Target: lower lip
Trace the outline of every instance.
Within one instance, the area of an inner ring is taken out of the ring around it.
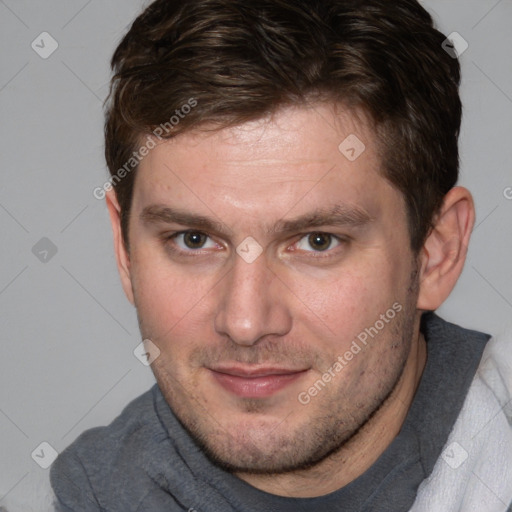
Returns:
[[[300,378],[306,371],[289,374],[275,375],[269,375],[249,378],[231,375],[214,371],[211,372],[218,383],[226,390],[240,397],[247,398],[263,398],[268,397],[281,390]]]

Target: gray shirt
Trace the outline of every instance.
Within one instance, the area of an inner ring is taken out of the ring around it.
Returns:
[[[60,502],[58,511],[167,512],[181,511],[196,512],[317,512],[400,512],[409,510],[413,503],[419,486],[431,473],[460,411],[489,335],[465,329],[445,321],[434,313],[425,313],[422,318],[421,328],[427,342],[427,362],[412,404],[399,434],[371,467],[348,485],[327,495],[315,498],[285,498],[262,492],[216,466],[208,459],[181,425],[166,402],[157,384],[130,403],[110,425],[91,429],[83,433],[61,453],[52,466],[50,476],[53,489]]]

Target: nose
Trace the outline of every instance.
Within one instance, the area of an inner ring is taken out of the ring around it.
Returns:
[[[286,299],[286,288],[267,264],[264,254],[263,254],[250,264],[236,254],[233,267],[219,285],[219,297],[215,319],[215,329],[219,334],[227,336],[235,343],[242,346],[251,346],[255,344],[262,338],[269,335],[283,336],[291,330],[292,318]]]

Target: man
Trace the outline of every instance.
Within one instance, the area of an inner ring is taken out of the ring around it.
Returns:
[[[431,17],[416,1],[354,0],[157,0],[138,17],[112,57],[114,74],[106,122],[106,158],[112,179],[94,194],[105,195],[113,229],[117,262],[124,291],[136,308],[147,357],[158,383],[131,403],[110,425],[86,431],[58,457],[50,472],[59,510],[158,511],[506,511],[512,499],[512,432],[510,426],[510,386],[498,339],[445,322],[434,313],[450,294],[462,270],[474,220],[472,194],[457,185],[461,106],[458,91],[460,68],[455,55],[442,49],[445,37],[433,27]]]

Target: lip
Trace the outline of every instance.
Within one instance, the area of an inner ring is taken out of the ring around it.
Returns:
[[[229,392],[243,398],[265,398],[271,396],[286,387],[300,378],[309,370],[305,369],[291,369],[271,367],[249,367],[233,366],[227,367],[208,368],[216,382]]]

